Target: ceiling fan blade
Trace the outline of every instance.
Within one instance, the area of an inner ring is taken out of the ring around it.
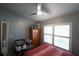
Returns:
[[[36,15],[38,13],[31,13],[33,14],[28,14],[31,15]]]

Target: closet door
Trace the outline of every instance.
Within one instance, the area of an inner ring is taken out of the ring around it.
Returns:
[[[33,32],[32,35],[33,36],[32,39],[32,43],[35,48],[36,46],[40,45],[40,31],[37,29],[33,29],[32,32]]]

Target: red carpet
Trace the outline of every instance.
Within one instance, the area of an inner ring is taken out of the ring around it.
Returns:
[[[24,51],[24,56],[71,56],[73,55],[69,52],[61,49],[53,46],[49,44],[43,44],[29,51],[25,52]]]

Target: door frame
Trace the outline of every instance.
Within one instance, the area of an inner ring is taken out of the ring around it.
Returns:
[[[9,37],[9,22],[5,21],[1,21],[1,53],[3,53],[2,50],[2,44],[3,40],[2,42],[2,36],[3,28],[2,27],[3,23],[7,23],[7,34]],[[8,39],[10,37],[5,38]],[[8,48],[7,49],[8,51]]]

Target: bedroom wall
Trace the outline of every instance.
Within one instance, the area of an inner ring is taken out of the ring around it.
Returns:
[[[12,52],[14,48],[14,44],[13,46],[15,40],[24,38],[26,38],[24,37],[28,38],[28,27],[33,24],[35,24],[35,21],[30,20],[32,19],[26,18],[23,16],[7,8],[5,8],[5,7],[0,5],[0,21],[1,21],[5,20],[9,22],[9,33],[10,37],[9,42],[9,51],[11,56],[11,52]],[[26,32],[25,33],[25,31],[26,31]],[[27,36],[25,36],[25,35],[26,35]]]
[[[42,44],[43,42],[43,26],[47,24],[52,24],[65,23],[72,22],[72,44],[71,42],[72,46],[72,53],[75,55],[79,55],[79,14],[77,13],[69,15],[68,15],[55,18],[52,18],[48,20],[40,22],[41,24],[42,32],[41,36],[42,34]]]

